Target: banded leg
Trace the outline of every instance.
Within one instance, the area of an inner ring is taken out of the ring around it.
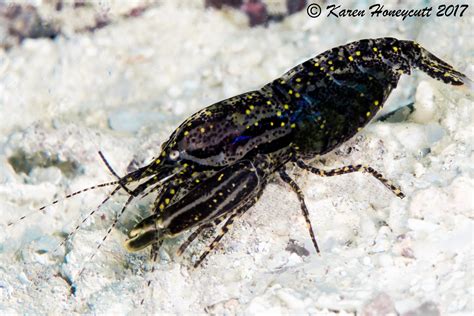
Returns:
[[[152,267],[150,273],[151,277],[154,274],[158,256],[159,252],[159,248],[160,248],[164,240],[160,240],[156,243],[152,244],[150,252],[150,256],[152,260]],[[151,287],[152,281],[153,280],[149,279],[146,284],[147,288],[151,288],[151,300],[153,297],[153,287]],[[140,300],[140,305],[143,305],[145,298],[142,298],[141,302]]]
[[[224,217],[220,217],[216,219],[211,223],[204,224],[200,226],[190,235],[188,237],[185,242],[181,245],[177,252],[177,256],[181,256],[189,245],[205,230],[214,227],[218,225],[223,221]]]
[[[304,195],[302,191],[294,180],[286,173],[285,169],[281,169],[280,171],[279,169],[279,174],[282,180],[288,184],[290,185],[290,186],[296,194],[300,203],[300,206],[308,228],[312,241],[317,253],[319,254],[320,252],[314,233],[311,222],[309,216],[309,212],[304,200]]]
[[[152,260],[152,264],[151,273],[152,275],[155,271],[155,267],[157,260],[160,248],[163,243],[163,240],[159,240],[158,242],[153,244],[150,251],[150,256]],[[150,279],[147,283],[148,288],[151,284],[151,280]]]
[[[241,212],[237,211],[230,215],[230,216],[224,224],[218,234],[213,241],[208,247],[206,247],[204,251],[194,265],[194,268],[197,268],[212,250],[217,246],[220,241],[229,230],[232,226],[233,223],[237,216],[239,216],[243,214],[245,212]]]
[[[297,160],[296,165],[301,168],[309,171],[315,174],[320,176],[327,177],[346,174],[356,172],[361,172],[370,174],[378,180],[398,197],[402,199],[406,196],[404,194],[400,189],[394,185],[380,173],[371,167],[362,165],[361,164],[355,165],[343,166],[345,167],[325,171],[308,165],[301,160]]]
[[[255,204],[261,196],[263,192],[263,188],[265,187],[266,181],[258,188],[258,191],[255,196],[249,198],[243,205],[239,207],[229,216],[224,224],[218,234],[210,245],[205,249],[203,253],[195,264],[194,263],[194,268],[198,267],[210,252],[217,246],[219,242],[232,226],[235,219],[241,216]],[[222,216],[215,219],[214,222],[217,226],[226,216]]]

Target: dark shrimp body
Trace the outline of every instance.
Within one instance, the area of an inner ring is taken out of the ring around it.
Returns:
[[[162,240],[178,235],[194,227],[198,227],[181,248],[180,253],[203,229],[218,225],[225,220],[220,233],[195,265],[199,264],[225,233],[235,219],[256,203],[270,177],[277,174],[294,189],[298,196],[315,248],[319,251],[311,226],[301,190],[285,171],[285,165],[290,162],[324,177],[358,171],[370,173],[401,198],[402,193],[372,168],[359,165],[324,171],[306,165],[302,160],[329,152],[353,136],[365,126],[382,107],[402,74],[409,74],[414,67],[420,69],[432,77],[452,85],[472,84],[469,79],[412,41],[403,41],[392,38],[362,40],[331,49],[295,67],[279,78],[257,90],[238,95],[209,106],[191,116],[176,129],[167,142],[163,144],[161,154],[148,165],[119,179],[119,185],[125,188],[138,182],[129,200],[146,191],[159,192],[150,215],[130,231],[126,246],[132,252],[152,244],[159,245]]]

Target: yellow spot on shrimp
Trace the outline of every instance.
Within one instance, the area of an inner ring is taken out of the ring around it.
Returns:
[[[203,133],[205,133],[205,128],[200,128],[200,132]]]
[[[349,61],[351,61],[351,62],[355,59],[351,56],[348,57]]]
[[[361,52],[359,51],[357,51],[355,52],[356,56],[360,56],[361,54]]]

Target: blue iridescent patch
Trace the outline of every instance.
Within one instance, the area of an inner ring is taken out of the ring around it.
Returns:
[[[237,136],[232,142],[232,144],[237,144],[235,143],[243,142],[251,138],[251,136],[239,135],[241,136]]]

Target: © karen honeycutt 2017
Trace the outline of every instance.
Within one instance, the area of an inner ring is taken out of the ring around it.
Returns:
[[[441,4],[436,7],[427,6],[422,8],[387,9],[383,4],[373,4],[368,9],[352,8],[346,8],[341,5],[331,4],[326,7],[326,17],[336,17],[334,18],[347,17],[355,18],[366,17],[381,18],[385,17],[400,18],[404,20],[407,18],[427,18],[432,16],[432,14],[437,17],[447,17],[451,16],[456,17],[462,17],[466,12],[470,5],[466,4],[448,5]]]

